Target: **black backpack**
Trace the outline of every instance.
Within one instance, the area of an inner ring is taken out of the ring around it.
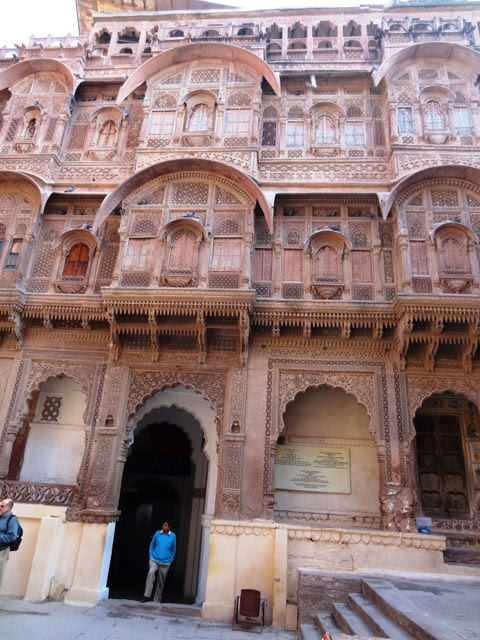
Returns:
[[[23,535],[23,529],[20,524],[19,522],[18,525],[18,533],[17,537],[14,541],[10,543],[10,550],[13,551],[17,551],[22,541]],[[14,518],[14,514],[10,514],[8,518],[7,527],[8,529],[8,524],[10,521],[13,516]]]

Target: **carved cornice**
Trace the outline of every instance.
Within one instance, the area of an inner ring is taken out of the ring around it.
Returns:
[[[446,547],[444,535],[429,535],[399,532],[376,531],[368,530],[362,531],[358,529],[353,530],[343,529],[321,529],[298,526],[288,526],[288,540],[306,541],[323,544],[329,544],[343,545],[390,546],[436,551],[444,551]]]
[[[279,526],[272,522],[264,522],[252,523],[224,520],[212,520],[210,523],[210,535],[214,534],[232,536],[236,537],[242,535],[269,537],[275,535],[275,531]]]
[[[3,480],[0,483],[0,494],[2,498],[8,497],[15,502],[38,503],[52,505],[69,505],[72,501],[75,491],[75,486],[67,485],[26,482]]]
[[[134,313],[147,313],[151,311],[173,315],[185,313],[193,313],[200,311],[211,313],[237,313],[241,311],[252,309],[256,293],[252,290],[235,291],[232,296],[232,291],[220,291],[204,290],[196,288],[181,288],[167,291],[163,290],[141,289],[136,288],[134,292],[118,289],[102,290],[103,301],[108,312]]]

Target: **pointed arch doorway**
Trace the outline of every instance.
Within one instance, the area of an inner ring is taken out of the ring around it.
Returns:
[[[148,549],[152,535],[168,519],[177,537],[177,555],[168,574],[162,601],[189,604],[202,603],[206,576],[206,565],[208,549],[207,527],[208,516],[213,514],[214,474],[209,472],[212,467],[212,453],[215,449],[215,427],[213,411],[202,397],[180,385],[151,397],[139,413],[133,429],[133,439],[124,469],[119,504],[121,515],[116,527],[108,581],[111,598],[138,599],[142,596],[148,567]]]

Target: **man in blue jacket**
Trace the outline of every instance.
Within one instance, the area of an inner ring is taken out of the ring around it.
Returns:
[[[4,499],[0,501],[0,588],[2,583],[4,570],[9,557],[10,549],[10,543],[16,540],[19,532],[19,524],[15,515],[11,513],[14,504],[11,499]]]
[[[160,602],[166,577],[171,564],[175,556],[176,550],[176,537],[170,528],[170,524],[167,520],[163,522],[161,530],[156,531],[150,544],[149,551],[149,569],[146,580],[144,595],[140,602],[144,603],[150,599],[156,574],[157,574],[157,582],[154,597],[154,602]]]

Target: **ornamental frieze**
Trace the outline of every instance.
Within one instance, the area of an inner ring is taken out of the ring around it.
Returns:
[[[395,154],[395,158],[398,174],[410,173],[415,170],[442,165],[452,165],[461,164],[467,166],[480,167],[480,154],[472,154],[468,156],[469,162],[465,163],[466,156],[462,154],[461,157],[457,152],[453,151],[450,153],[434,153],[430,152],[416,153],[399,153]]]
[[[10,481],[2,481],[0,484],[0,495],[2,498],[7,496],[16,502],[32,502],[51,505],[65,506],[69,504],[72,500],[75,490],[75,486],[55,484],[56,485],[30,482]]]
[[[221,162],[230,165],[234,166],[246,172],[253,173],[257,171],[256,162],[256,152],[244,152],[236,151],[233,153],[228,153],[208,151],[199,151],[195,149],[195,158],[199,158]],[[139,152],[135,171],[140,171],[140,170],[166,160],[171,159],[179,160],[183,158],[192,159],[192,153],[179,151],[174,153],[167,152],[163,153],[159,152]]]
[[[8,158],[3,155],[0,165],[2,169],[6,170],[30,173],[40,176],[47,179],[53,176],[56,165],[52,159],[44,158],[27,157],[23,158]]]
[[[336,182],[346,180],[367,181],[388,180],[390,176],[388,165],[383,163],[363,161],[353,163],[335,162],[330,159],[324,163],[312,163],[288,162],[260,164],[258,169],[260,180],[265,181],[279,180],[287,182],[310,182],[318,180]]]
[[[73,182],[77,181],[100,182],[106,181],[115,182],[122,181],[132,174],[131,165],[123,166],[118,164],[103,166],[93,165],[77,166],[61,166],[56,177],[59,181]]]

